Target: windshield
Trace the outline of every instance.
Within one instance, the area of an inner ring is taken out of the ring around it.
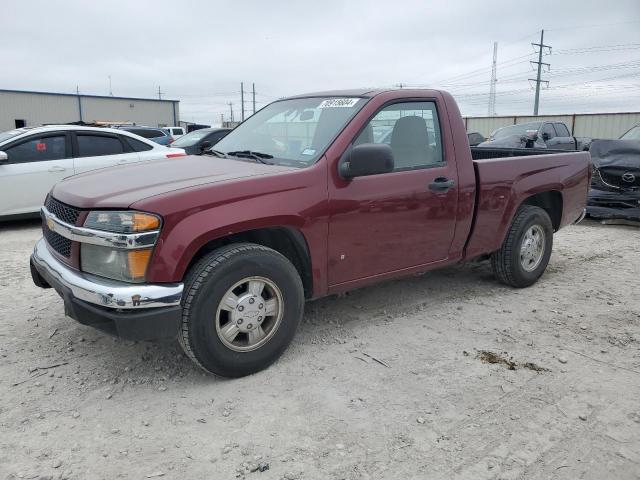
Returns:
[[[619,138],[625,140],[636,140],[640,141],[640,126],[635,126]]]
[[[305,167],[314,163],[335,138],[346,124],[362,107],[367,101],[362,98],[328,97],[313,97],[277,101],[267,106],[248,119],[215,145],[215,149],[224,153],[244,151],[256,152],[273,156],[268,162],[280,165]]]
[[[189,133],[180,137],[172,143],[172,147],[189,147],[197,144],[201,140],[207,136],[212,133],[213,130],[207,129],[201,129]]]
[[[25,130],[19,129],[15,129],[17,130],[12,130],[4,132],[0,132],[0,144],[12,138],[21,134],[25,133]]]
[[[491,136],[494,139],[499,139],[514,135],[518,135],[521,136],[526,134],[529,130],[538,131],[541,125],[541,122],[533,122],[529,123],[520,124],[502,128],[495,131],[493,133]]]

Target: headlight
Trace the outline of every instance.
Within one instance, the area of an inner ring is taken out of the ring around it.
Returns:
[[[145,281],[145,275],[148,264],[151,257],[152,249],[123,250],[89,244],[86,243],[81,245],[81,271],[112,279],[128,282],[139,283]]]
[[[80,264],[82,271],[111,279],[136,283],[144,282],[147,268],[151,257],[153,246],[150,241],[144,248],[130,249],[99,245],[95,245],[91,243],[81,243]],[[161,225],[161,220],[159,216],[143,212],[129,211],[90,211],[84,223],[84,227],[105,232],[111,232],[116,236],[134,235],[138,233],[151,232],[159,230]],[[155,244],[155,237],[151,239]]]
[[[152,230],[158,230],[160,227],[160,218],[155,215],[147,213],[131,211],[91,211],[84,222],[84,227],[117,233],[134,233]]]

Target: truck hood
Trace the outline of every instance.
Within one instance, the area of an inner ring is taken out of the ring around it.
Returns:
[[[628,140],[602,140],[598,139],[591,142],[590,152],[592,161],[596,167],[613,166],[634,169],[640,169],[640,142]]]
[[[51,195],[62,202],[82,209],[95,208],[127,208],[135,202],[154,196],[201,185],[222,182],[227,182],[252,177],[275,174],[296,169],[297,168],[256,163],[251,160],[227,159],[208,156],[188,156],[159,161],[149,162],[140,162],[128,165],[106,168],[69,177],[54,186]]]

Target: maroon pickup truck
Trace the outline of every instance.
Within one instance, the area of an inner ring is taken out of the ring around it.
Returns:
[[[462,118],[453,97],[443,91],[406,89],[391,91],[341,91],[297,96],[276,101],[253,115],[203,156],[110,168],[69,178],[54,186],[42,209],[44,238],[38,242],[30,261],[33,281],[42,288],[52,287],[63,297],[66,314],[82,323],[130,339],[178,338],[188,356],[206,371],[225,376],[242,376],[262,369],[279,357],[291,341],[303,314],[305,300],[334,294],[392,278],[409,275],[472,259],[489,259],[498,280],[514,287],[531,286],[543,273],[551,256],[553,232],[583,217],[590,180],[590,160],[588,152],[558,153],[483,148],[479,151],[470,149]]]

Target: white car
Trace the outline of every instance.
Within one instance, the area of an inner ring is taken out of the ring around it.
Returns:
[[[186,156],[183,149],[169,148],[122,130],[68,125],[52,126],[23,128],[0,133],[0,218],[27,215],[39,212],[46,196],[54,184],[67,177],[76,174],[100,168],[137,162],[158,160]]]
[[[180,137],[186,134],[183,127],[177,127],[173,126],[175,127],[163,127],[162,129],[164,130],[175,140]]]

